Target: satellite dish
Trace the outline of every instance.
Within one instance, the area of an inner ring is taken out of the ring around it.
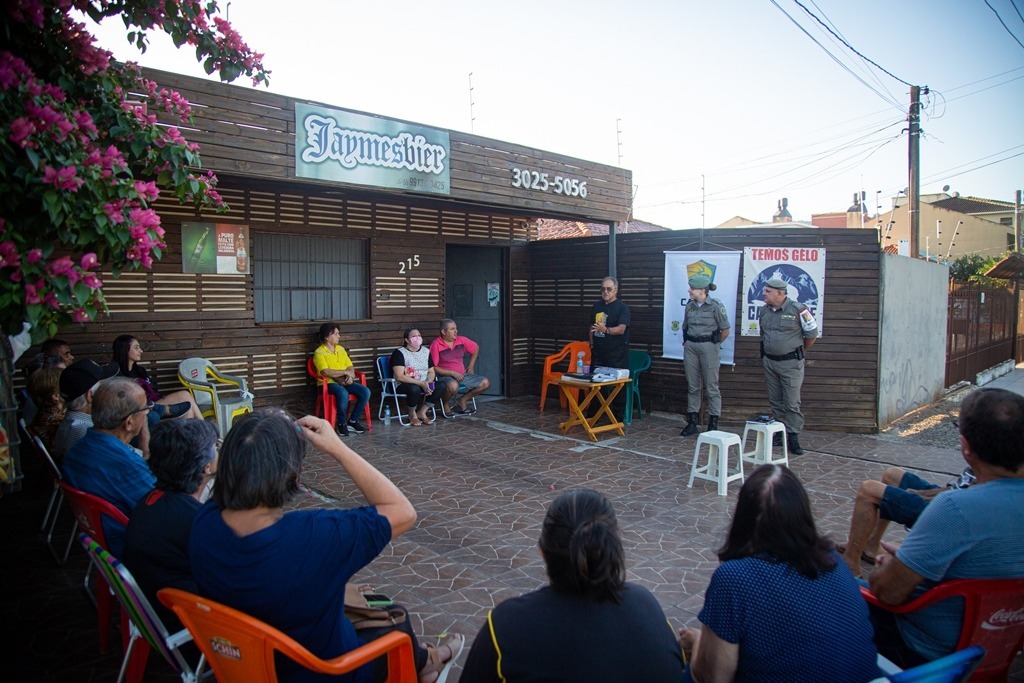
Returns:
[[[948,185],[944,185],[942,189],[943,192],[948,192],[950,188],[951,187],[947,184]]]

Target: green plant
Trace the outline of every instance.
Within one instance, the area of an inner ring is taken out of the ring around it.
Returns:
[[[950,278],[958,282],[973,282],[987,284],[993,284],[999,282],[990,278],[986,278],[982,274],[986,272],[1007,255],[1005,253],[996,257],[987,257],[977,254],[967,254],[956,259],[950,266]]]
[[[213,173],[203,171],[197,146],[186,141],[177,127],[157,124],[157,109],[184,124],[191,121],[190,105],[179,95],[144,78],[138,65],[113,62],[110,53],[100,48],[71,10],[76,10],[97,21],[117,17],[126,24],[128,40],[145,50],[150,30],[166,31],[178,46],[191,45],[208,73],[216,71],[225,82],[247,73],[255,84],[268,82],[261,55],[252,51],[217,11],[216,1],[180,0],[8,0],[0,11],[0,160],[0,333],[15,334],[29,321],[34,341],[53,335],[61,324],[89,321],[106,309],[98,268],[102,265],[118,276],[123,269],[150,268],[166,248],[158,214],[150,207],[163,190],[171,193],[180,201],[217,209],[223,206]]]

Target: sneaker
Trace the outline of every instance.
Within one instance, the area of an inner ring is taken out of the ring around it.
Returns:
[[[344,437],[349,435],[349,430],[348,426],[343,423],[337,425],[337,432],[339,436]]]
[[[353,432],[361,434],[367,430],[356,420],[349,420],[347,424],[347,429]]]

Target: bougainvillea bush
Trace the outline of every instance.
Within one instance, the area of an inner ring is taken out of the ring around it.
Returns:
[[[108,268],[116,275],[126,269],[149,269],[166,247],[159,217],[151,207],[162,191],[172,193],[179,201],[212,208],[222,207],[213,173],[203,172],[197,146],[186,141],[177,127],[157,123],[157,115],[186,124],[192,119],[189,105],[181,96],[142,77],[138,65],[119,63],[97,45],[83,22],[85,14],[95,21],[124,21],[127,39],[144,50],[151,30],[167,32],[179,47],[189,46],[209,74],[216,71],[225,82],[247,74],[255,85],[268,82],[261,55],[252,51],[217,11],[216,3],[190,0],[5,0],[0,8],[0,158],[0,333],[15,334],[29,321],[34,341],[54,334],[59,326],[72,322],[87,322],[106,309],[99,269]]]

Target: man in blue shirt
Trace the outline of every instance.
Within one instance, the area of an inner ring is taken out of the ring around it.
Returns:
[[[141,387],[129,378],[114,377],[101,382],[98,389],[93,393],[92,428],[69,449],[63,464],[64,480],[72,486],[110,502],[129,517],[137,502],[155,486],[155,479],[146,462],[128,443],[140,433],[147,420],[147,415],[152,407]],[[122,557],[125,530],[123,526],[104,517],[103,526],[109,550],[115,557]]]
[[[871,589],[882,603],[899,605],[936,583],[953,579],[1021,578],[1024,561],[1024,478],[1024,397],[1002,389],[977,389],[963,400],[959,420],[961,452],[977,479],[971,488],[942,491],[929,503],[900,547],[882,542],[883,550],[869,579]],[[873,608],[872,617],[876,624],[876,644],[883,655],[904,667],[936,659],[953,651],[962,625],[963,600],[949,599],[905,615],[896,615]]]

